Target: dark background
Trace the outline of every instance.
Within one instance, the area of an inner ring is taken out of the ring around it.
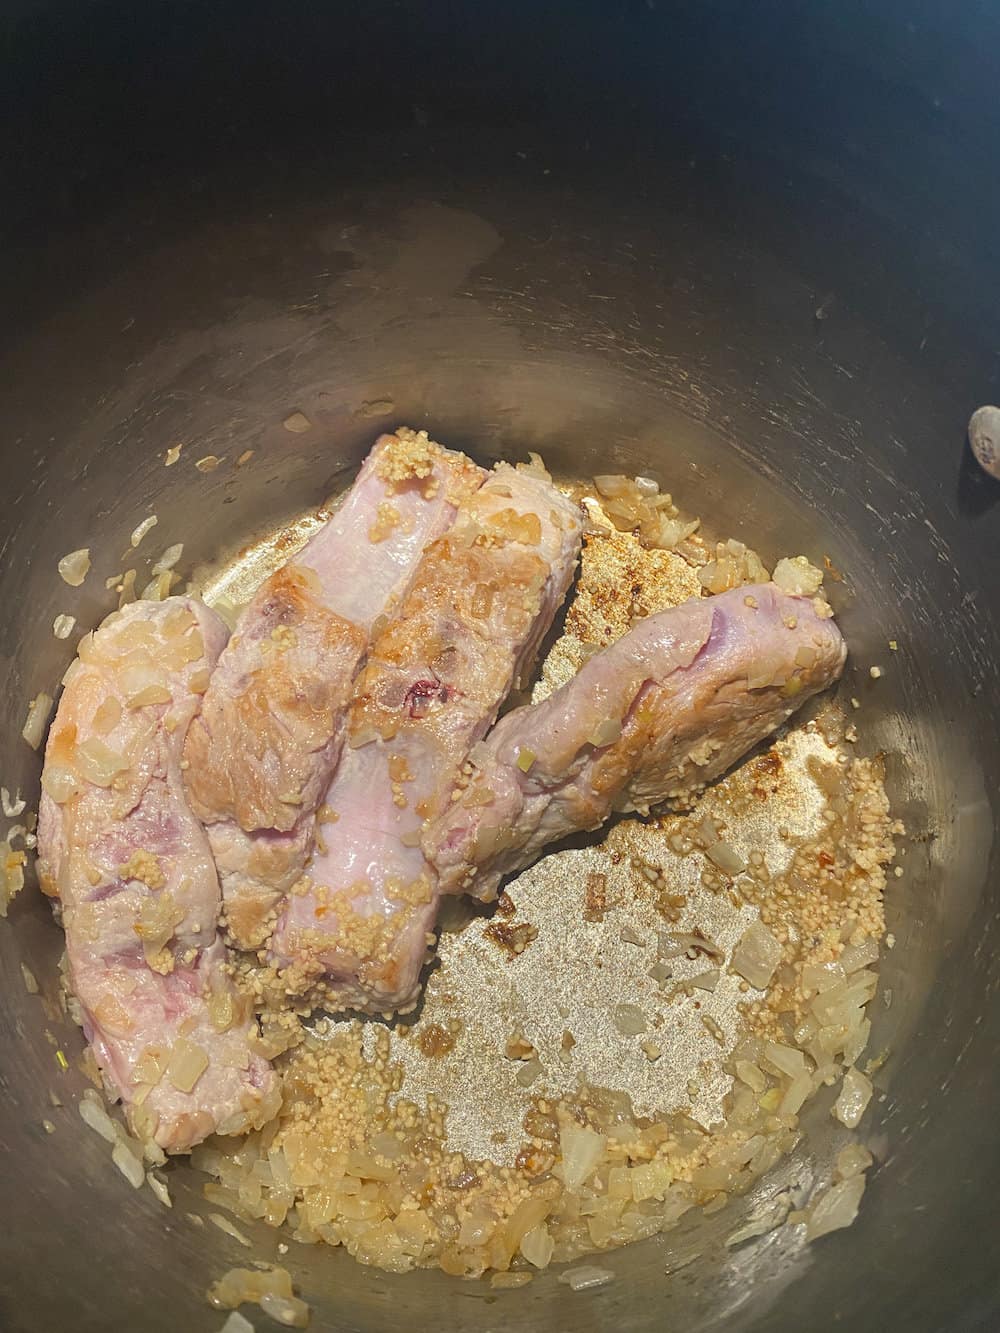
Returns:
[[[688,0],[565,0],[462,3],[458,0],[287,0],[283,3],[188,0],[70,0],[64,3],[4,3],[0,26],[0,176],[4,249],[37,300],[39,283],[64,297],[68,286],[93,277],[109,238],[88,251],[80,232],[104,222],[139,191],[181,220],[187,200],[200,212],[235,181],[276,196],[299,175],[361,162],[389,135],[412,162],[427,154],[461,172],[478,157],[477,133],[504,134],[528,147],[527,171],[539,170],[541,155],[566,168],[583,160],[640,192],[657,187],[648,164],[658,156],[690,160],[717,180],[719,205],[736,227],[754,225],[743,180],[774,169],[775,188],[837,213],[848,240],[856,229],[858,250],[868,249],[866,228],[876,221],[894,282],[967,318],[996,323],[996,301],[984,274],[996,271],[1000,199],[995,157],[1000,135],[1000,7],[990,0]]]

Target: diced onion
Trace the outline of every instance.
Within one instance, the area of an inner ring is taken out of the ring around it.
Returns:
[[[877,961],[879,956],[878,942],[873,938],[869,938],[859,945],[846,947],[839,960],[843,972],[849,975]]]
[[[39,692],[30,703],[26,719],[21,733],[26,742],[35,750],[39,748],[43,740],[53,701],[51,696],[44,692]]]
[[[528,1262],[538,1269],[544,1269],[549,1265],[554,1249],[554,1240],[543,1222],[525,1234],[520,1243],[520,1252]]]
[[[295,1300],[290,1274],[282,1267],[274,1266],[261,1269],[234,1268],[226,1272],[208,1291],[208,1301],[217,1308],[233,1308],[245,1302],[261,1303],[265,1295],[289,1301]],[[210,1220],[228,1234],[249,1247],[250,1241],[220,1214],[210,1214]],[[299,1302],[308,1317],[308,1308],[304,1302]],[[306,1326],[302,1323],[295,1326]]]
[[[76,795],[82,790],[78,775],[72,770],[64,766],[48,763],[42,773],[41,784],[42,788],[55,803],[61,805]]]
[[[370,1154],[356,1150],[349,1150],[346,1156],[346,1166],[348,1174],[364,1180],[374,1180],[389,1181],[395,1179],[396,1174],[393,1169],[382,1165]]]
[[[868,1018],[862,1018],[854,1027],[849,1029],[843,1043],[842,1053],[845,1064],[851,1065],[855,1063],[866,1048],[870,1037],[871,1023]]]
[[[777,1042],[769,1041],[764,1044],[763,1055],[765,1060],[779,1072],[790,1078],[794,1078],[802,1074],[806,1069],[806,1058],[801,1051]]]
[[[777,563],[772,577],[775,584],[785,592],[794,595],[813,596],[817,593],[823,582],[823,572],[811,564],[805,556],[800,555],[792,558],[783,558]]]
[[[551,1202],[546,1198],[533,1195],[520,1202],[510,1216],[504,1228],[504,1237],[512,1253],[519,1246],[520,1242],[528,1232],[543,1222],[551,1210]]]
[[[76,623],[75,617],[67,614],[58,614],[53,621],[53,633],[56,638],[60,640],[64,640],[71,634]]]
[[[208,1053],[200,1046],[181,1037],[175,1041],[166,1070],[166,1076],[176,1089],[185,1093],[191,1092],[209,1064]]]
[[[172,586],[180,581],[178,576],[169,571],[164,571],[159,573],[155,572],[140,594],[140,600],[163,601],[169,596]]]
[[[0,808],[5,816],[9,818],[16,818],[25,811],[26,802],[21,796],[18,789],[12,802],[8,789],[4,787],[0,789]],[[8,839],[12,835],[8,834]]]
[[[109,695],[98,707],[93,717],[92,724],[93,730],[99,735],[103,736],[108,734],[119,724],[122,714],[121,706],[117,698]]]
[[[172,1208],[172,1201],[166,1183],[158,1178],[153,1171],[146,1171],[146,1180],[149,1187],[152,1192],[161,1204],[168,1208]]]
[[[516,1076],[518,1084],[524,1087],[530,1087],[544,1071],[544,1067],[539,1059],[534,1057],[521,1065]]]
[[[696,989],[711,993],[715,991],[718,985],[720,978],[720,973],[719,969],[711,969],[688,979],[686,984]]]
[[[403,1145],[398,1137],[394,1134],[384,1131],[375,1134],[371,1140],[371,1148],[378,1154],[390,1160],[396,1160],[403,1155]]]
[[[709,845],[706,849],[706,855],[723,873],[729,876],[736,876],[746,871],[746,864],[733,847],[725,841],[719,840]]]
[[[535,452],[529,452],[529,462],[516,464],[517,470],[525,474],[536,476],[546,481],[551,481],[551,477],[540,455]]]
[[[255,1333],[253,1324],[237,1311],[232,1311],[219,1331],[219,1333]]]
[[[601,508],[617,530],[628,532],[637,531],[642,545],[647,548],[670,550],[694,533],[700,525],[700,519],[687,520],[680,518],[669,494],[661,494],[654,479],[647,477],[630,478],[624,475],[602,475],[595,478],[595,486],[601,498]]]
[[[810,1073],[802,1073],[793,1079],[785,1090],[778,1108],[778,1114],[782,1116],[797,1115],[802,1106],[813,1091],[813,1081]]]
[[[595,748],[602,748],[612,744],[620,739],[622,730],[620,720],[609,718],[602,721],[595,727],[593,732],[587,738],[589,744]]]
[[[862,1008],[874,995],[877,985],[877,975],[862,969],[814,998],[810,1006],[814,1015],[822,1026],[854,1026],[860,1021]]]
[[[136,1189],[140,1188],[145,1180],[145,1174],[142,1164],[128,1148],[122,1142],[116,1142],[112,1152],[112,1161],[130,1184]]]
[[[786,1193],[778,1196],[772,1200],[755,1216],[749,1219],[745,1225],[739,1228],[727,1237],[725,1243],[727,1247],[733,1247],[755,1237],[766,1234],[783,1224],[791,1208],[792,1202],[791,1195]]]
[[[119,602],[119,609],[136,600],[135,591],[136,569],[129,569],[123,574],[120,585]]]
[[[869,1169],[873,1163],[872,1154],[860,1144],[855,1143],[846,1145],[838,1155],[836,1161],[836,1170],[841,1179],[847,1179]]]
[[[178,671],[202,658],[204,654],[204,640],[199,630],[195,629],[187,633],[171,636],[165,648],[158,659],[159,665],[171,671]]]
[[[98,737],[92,737],[76,746],[74,753],[74,762],[81,775],[96,786],[109,787],[116,776],[128,768],[128,761],[120,754],[109,747]]]
[[[662,1201],[674,1178],[673,1168],[666,1161],[654,1161],[633,1166],[629,1172],[632,1196],[636,1203],[650,1199]]]
[[[757,989],[765,989],[769,984],[781,960],[782,954],[781,945],[766,926],[758,920],[752,924],[737,943],[732,956],[731,968]]]
[[[175,603],[163,618],[161,627],[164,634],[169,638],[185,634],[194,627],[197,622],[189,607],[182,603]]]
[[[861,1120],[873,1094],[873,1087],[869,1079],[854,1067],[848,1069],[844,1075],[840,1093],[832,1109],[832,1115],[849,1128],[855,1128]]]
[[[717,543],[715,558],[707,563],[699,572],[699,581],[710,593],[717,594],[738,586],[766,581],[769,577],[766,569],[756,552],[733,538],[725,543]]]
[[[137,548],[143,538],[150,529],[158,523],[158,517],[154,514],[149,516],[137,525],[130,537],[130,544],[132,548]]]
[[[166,548],[162,554],[154,564],[150,573],[159,574],[173,569],[181,558],[184,548],[184,543],[176,543]]]
[[[190,675],[188,682],[189,687],[193,693],[202,694],[207,691],[210,679],[210,671],[206,668],[201,668]],[[301,803],[301,799],[297,803]]]
[[[812,1241],[835,1230],[850,1227],[856,1218],[867,1180],[862,1172],[834,1185],[822,1195],[809,1211],[806,1232],[807,1240]]]
[[[236,1228],[223,1214],[213,1213],[209,1215],[209,1220],[220,1230],[234,1239],[245,1248],[251,1248],[251,1242],[247,1236]],[[237,1304],[247,1299],[256,1299],[256,1297],[242,1296],[233,1303]],[[217,1304],[210,1291],[209,1298],[212,1304]],[[243,1272],[247,1270],[231,1270],[231,1272]]]
[[[602,496],[609,499],[626,497],[634,490],[642,492],[636,481],[622,474],[606,475],[594,476],[594,485]]]
[[[146,1045],[135,1064],[135,1074],[140,1082],[155,1086],[162,1076],[166,1067],[167,1057],[163,1050],[159,1047],[154,1045]]]
[[[574,1291],[579,1291],[602,1286],[614,1281],[615,1275],[608,1270],[592,1265],[583,1265],[576,1268],[564,1270],[559,1276],[558,1281],[567,1285]]]
[[[686,520],[660,513],[656,519],[655,527],[652,533],[641,532],[644,544],[655,549],[672,550],[696,531],[700,525],[700,519]]]
[[[91,567],[89,548],[83,548],[66,554],[58,563],[58,571],[63,580],[70,586],[75,587],[82,585]]]
[[[843,980],[845,976],[844,968],[839,961],[820,964],[806,964],[802,970],[802,982],[804,989],[812,993],[824,993]]]
[[[613,1010],[613,1019],[616,1029],[624,1035],[629,1036],[638,1035],[647,1030],[648,1022],[646,1016],[638,1006],[628,1003],[616,1004]]]
[[[88,1097],[86,1091],[78,1106],[79,1114],[86,1124],[108,1142],[113,1144],[117,1142],[117,1136],[114,1124],[94,1090],[88,1089],[92,1096]]]
[[[277,1322],[285,1326],[303,1328],[307,1326],[309,1318],[309,1306],[299,1298],[284,1296],[269,1292],[263,1292],[259,1302],[262,1311]]]
[[[745,1060],[737,1060],[734,1065],[736,1076],[756,1093],[760,1094],[765,1092],[767,1087],[767,1081],[763,1073],[756,1064]]]
[[[94,1021],[101,1031],[113,1037],[127,1037],[134,1029],[134,1023],[128,1012],[112,991],[107,991],[92,1007]]]
[[[170,703],[172,697],[162,673],[150,664],[149,666],[135,666],[127,668],[120,673],[119,684],[125,696],[127,706],[131,709],[152,705]]]
[[[235,1014],[234,995],[229,991],[221,991],[213,993],[208,1003],[208,1011],[209,1019],[214,1029],[220,1033],[227,1031],[232,1027],[235,1020]]]
[[[77,646],[77,654],[80,662],[90,665],[104,665],[104,660],[95,649],[94,640],[94,634],[91,630],[82,637]]]
[[[0,843],[0,917],[6,917],[10,903],[24,886],[24,865],[26,857],[24,852],[14,851],[7,840]]]
[[[571,1191],[576,1191],[590,1177],[602,1157],[606,1143],[606,1138],[593,1130],[565,1119],[560,1126],[560,1143],[562,1158],[561,1170],[564,1186]]]

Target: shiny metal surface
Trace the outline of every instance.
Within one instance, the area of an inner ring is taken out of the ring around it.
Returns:
[[[806,532],[846,574],[840,617],[853,653],[847,689],[863,697],[910,835],[905,893],[890,904],[897,945],[881,969],[894,998],[872,1041],[892,1050],[867,1127],[879,1157],[857,1226],[802,1252],[781,1231],[729,1254],[720,1245],[746,1203],[613,1257],[616,1284],[576,1296],[551,1278],[505,1293],[427,1273],[392,1279],[335,1253],[294,1247],[286,1259],[320,1329],[606,1330],[961,1329],[995,1326],[1000,1310],[995,1110],[1000,1102],[997,869],[1000,520],[993,483],[970,471],[961,436],[972,407],[996,397],[996,187],[983,171],[997,126],[976,91],[987,73],[993,19],[969,6],[959,33],[944,8],[848,7],[785,22],[775,8],[716,3],[688,16],[669,6],[459,12],[374,5],[364,24],[345,10],[324,23],[303,7],[207,14],[151,9],[148,29],[110,8],[89,24],[27,5],[5,48],[18,105],[9,126],[22,188],[12,192],[5,262],[0,600],[6,687],[1,707],[3,785],[34,793],[39,764],[18,738],[27,699],[59,677],[73,646],[52,638],[52,617],[69,610],[86,626],[109,606],[102,589],[144,514],[160,517],[142,552],[184,539],[188,571],[332,492],[382,424],[411,421],[486,459],[535,448],[563,472],[649,471],[678,496],[691,492],[721,531],[752,534],[770,557],[799,546]],[[0,1315],[7,1330],[215,1330],[223,1320],[202,1299],[209,1282],[249,1253],[187,1212],[206,1213],[195,1178],[178,1172],[173,1212],[126,1188],[71,1105],[85,1081],[54,1058],[81,1045],[55,1004],[59,934],[44,903],[26,889],[0,933],[0,1124],[8,1228],[0,1262]],[[784,1180],[828,1171],[832,1121],[817,1109],[809,1153],[778,1169]],[[96,568],[79,593],[56,578],[58,556],[89,544]],[[892,637],[900,648],[881,682],[866,676]],[[279,1235],[260,1227],[253,1255],[273,1259]],[[43,1002],[23,990],[21,960],[41,979]],[[297,409],[314,424],[302,435],[281,424]],[[211,452],[228,461],[205,475],[193,463]],[[183,441],[180,462],[164,469],[164,450]]]

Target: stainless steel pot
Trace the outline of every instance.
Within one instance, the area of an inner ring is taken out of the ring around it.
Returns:
[[[535,447],[563,471],[647,471],[729,533],[751,532],[767,553],[823,549],[846,574],[840,616],[853,653],[846,690],[865,698],[909,840],[905,875],[888,900],[896,946],[881,968],[894,1002],[879,1012],[873,1044],[891,1051],[866,1128],[878,1159],[857,1225],[806,1250],[783,1230],[734,1253],[720,1244],[747,1203],[614,1256],[615,1285],[575,1296],[549,1275],[520,1291],[498,1292],[429,1272],[396,1278],[357,1266],[342,1253],[294,1246],[285,1261],[314,1309],[312,1329],[711,1330],[995,1328],[1000,1315],[997,1109],[1000,1105],[997,872],[1000,487],[975,472],[962,433],[971,408],[997,395],[997,17],[983,5],[663,3],[450,6],[373,0],[365,6],[33,4],[27,0],[4,16],[5,206],[0,605],[4,628],[3,785],[35,796],[39,762],[18,737],[28,698],[57,681],[73,645],[52,638],[53,616],[69,610],[86,626],[109,609],[103,590],[137,521],[152,509],[190,568],[316,501],[386,423],[417,423],[487,459]],[[6,1217],[0,1309],[6,1330],[215,1330],[223,1320],[202,1294],[219,1272],[247,1257],[233,1240],[186,1217],[205,1211],[193,1173],[177,1171],[172,1212],[124,1185],[77,1114],[79,1037],[56,1004],[60,935],[43,900],[26,888],[0,934],[0,1125]],[[784,1177],[824,1175],[831,1122],[821,1107]],[[55,577],[59,555],[90,545],[96,569],[78,594]],[[193,459],[256,450],[250,467],[200,474]],[[258,1228],[254,1255],[272,1258],[279,1236]],[[315,423],[306,435],[282,427],[294,409]],[[42,1000],[24,991],[21,962],[41,980]],[[164,469],[163,451],[182,441],[184,464]]]

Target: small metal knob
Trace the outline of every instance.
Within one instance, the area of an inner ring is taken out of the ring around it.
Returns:
[[[1000,408],[990,405],[986,405],[977,409],[970,418],[968,429],[968,435],[973,454],[983,469],[993,477],[1000,479]]]

